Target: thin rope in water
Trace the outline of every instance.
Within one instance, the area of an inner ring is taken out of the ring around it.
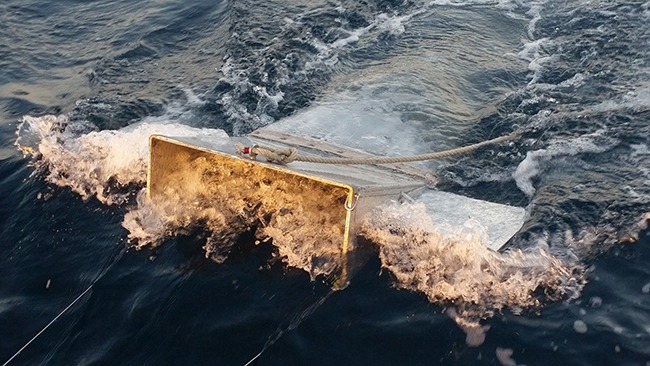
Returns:
[[[310,315],[324,303],[326,299],[330,297],[332,293],[336,292],[338,290],[332,289],[329,292],[296,316],[294,316],[288,326],[284,330],[279,326],[274,335],[270,336],[269,337],[260,352],[247,362],[244,366],[248,366],[257,359],[271,346],[282,336],[287,332],[292,330],[298,327],[306,317]]]
[[[303,155],[298,153],[296,148],[292,147],[288,148],[274,148],[255,145],[251,147],[246,147],[238,141],[235,145],[236,152],[240,154],[248,154],[253,160],[258,155],[262,155],[270,162],[281,164],[286,164],[296,161],[312,163],[348,165],[355,165],[390,164],[439,159],[468,153],[487,145],[513,140],[521,134],[520,130],[513,133],[467,146],[443,151],[409,156],[389,157],[351,158],[323,157],[311,155]]]
[[[3,366],[7,365],[25,349],[55,322],[80,299],[94,286],[94,282],[84,291],[76,298],[53,319],[31,339],[21,348],[8,360],[3,364]]]
[[[105,267],[102,270],[96,280],[95,280],[79,295],[54,318],[43,328],[22,347],[10,358],[1,366],[6,366],[14,359],[34,341],[43,333],[65,313],[79,301],[85,294],[89,292],[101,277],[106,274],[106,273],[119,259],[124,254],[125,250],[123,249],[116,257],[114,261],[109,265]]]

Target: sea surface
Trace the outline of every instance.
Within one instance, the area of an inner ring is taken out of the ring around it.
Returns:
[[[627,0],[471,0],[265,1],[1,0],[0,5],[0,360],[5,365],[247,365],[650,365],[650,138],[650,2]],[[361,232],[369,254],[342,289],[325,267],[315,270],[316,257],[291,251],[297,244],[318,245],[298,230],[262,240],[253,222],[218,221],[196,212],[172,220],[159,215],[145,196],[148,136],[153,133],[226,139],[281,122],[309,128],[314,121],[328,121],[328,136],[369,136],[374,154],[391,156],[455,148],[519,131],[519,138],[463,156],[419,164],[435,176],[435,189],[526,209],[525,224],[498,254],[484,249],[479,228],[450,228],[440,233],[419,204],[394,203],[378,208],[367,219]]]

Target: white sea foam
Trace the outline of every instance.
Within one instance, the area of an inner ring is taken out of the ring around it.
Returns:
[[[276,47],[276,43],[285,42],[281,37],[273,37],[264,48],[253,50],[257,57],[264,60],[262,65],[228,56],[220,70],[223,75],[220,82],[230,85],[232,89],[221,95],[217,102],[223,106],[223,111],[233,125],[233,133],[237,135],[269,125],[275,121],[271,110],[277,109],[280,102],[284,100],[284,89],[293,84],[310,76],[310,73],[319,70],[330,70],[338,64],[343,55],[361,44],[366,44],[375,41],[381,34],[400,35],[406,31],[406,24],[414,17],[427,11],[421,8],[406,15],[377,13],[371,23],[365,26],[354,29],[347,29],[343,26],[331,28],[327,31],[338,36],[331,41],[325,42],[309,32],[309,28],[304,26],[304,17],[308,14],[299,14],[292,18],[283,18],[281,28],[291,34],[300,33],[299,41],[309,43],[318,52],[314,54],[306,53],[300,55],[298,63],[293,53],[286,54],[285,60],[258,56]],[[250,91],[257,95],[257,105],[253,107],[240,102],[239,98],[250,94]],[[245,38],[244,34],[232,33],[231,42],[236,43]],[[274,71],[273,80],[269,79],[268,71],[258,69],[268,69],[270,65]],[[261,84],[249,76],[262,73]],[[340,7],[336,10],[340,12],[346,11]]]
[[[349,31],[344,29],[338,29],[339,33],[346,36],[340,37],[327,45],[314,38],[311,43],[316,48],[319,50],[319,56],[321,60],[330,60],[334,57],[338,57],[337,50],[354,43],[359,42],[362,37],[370,36],[371,34],[376,36],[376,30],[380,33],[387,33],[393,35],[399,35],[405,32],[405,28],[404,23],[409,21],[414,17],[423,13],[426,10],[422,9],[406,15],[394,15],[390,16],[383,13],[377,15],[372,23],[366,26]],[[313,61],[310,66],[314,67]]]
[[[398,17],[390,17],[385,14],[382,14],[377,17],[378,19],[378,26],[377,26],[380,31],[388,32],[390,34],[395,35],[399,35],[405,33],[405,28],[403,24],[404,21],[408,21],[412,16]]]
[[[507,307],[516,312],[521,308],[537,305],[537,300],[532,294],[537,288],[544,287],[547,294],[563,295],[579,293],[581,282],[572,276],[571,270],[543,248],[531,248],[525,252],[520,250],[511,250],[504,253],[497,253],[487,248],[484,233],[471,226],[451,229],[445,228],[432,220],[422,203],[402,204],[393,203],[377,209],[368,216],[362,227],[362,234],[377,245],[383,268],[387,269],[394,275],[397,287],[424,293],[434,303],[445,304],[454,303],[459,317],[467,319],[492,315],[494,311]]]
[[[540,38],[524,43],[522,49],[517,54],[518,57],[529,62],[528,69],[532,74],[530,77],[529,86],[535,85],[539,80],[541,76],[541,71],[545,64],[556,60],[558,56],[546,54],[546,48],[553,46],[553,42],[548,38]],[[531,27],[534,28],[534,23],[540,19],[538,13],[529,24],[529,29],[531,39],[533,38]]]
[[[633,89],[628,86],[628,91],[623,96],[616,99],[607,100],[588,108],[588,112],[605,112],[625,110],[631,110],[637,112],[642,112],[650,109],[650,86],[644,85]]]
[[[537,58],[539,58],[541,54],[541,50],[544,45],[548,44],[549,40],[548,38],[541,38],[524,44],[522,49],[517,55],[521,58],[528,61],[532,61]]]
[[[219,101],[224,108],[224,112],[232,121],[235,134],[239,134],[248,128],[255,129],[272,123],[274,119],[266,113],[265,108],[269,105],[277,107],[278,103],[283,99],[284,95],[280,90],[281,86],[286,83],[286,78],[278,77],[275,82],[275,88],[279,90],[274,94],[269,93],[266,87],[258,86],[251,83],[248,77],[248,71],[240,70],[239,66],[235,64],[233,60],[229,58],[224,63],[221,70],[224,76],[219,80],[233,86],[233,90],[222,95]],[[260,97],[258,101],[256,109],[251,111],[237,100],[237,96],[245,94],[250,89]],[[243,120],[247,125],[243,125]]]
[[[557,56],[551,55],[552,56],[537,57],[530,61],[528,68],[533,74],[529,83],[531,86],[535,84],[540,80],[541,76],[541,70],[545,67],[543,65],[557,60]]]
[[[598,131],[598,132],[581,136],[570,140],[555,140],[551,142],[548,148],[528,152],[525,159],[519,164],[513,175],[517,185],[527,196],[532,197],[535,192],[532,180],[549,166],[551,165],[553,160],[565,156],[574,156],[585,153],[602,153],[612,148],[618,142],[614,139],[610,138],[604,136],[604,131]]]
[[[527,14],[532,17],[528,25],[528,35],[530,39],[534,39],[534,34],[537,22],[541,19],[541,12],[543,7],[541,2],[534,2],[531,6]]]

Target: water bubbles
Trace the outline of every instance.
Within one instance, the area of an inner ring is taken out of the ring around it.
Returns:
[[[496,350],[496,356],[500,363],[504,366],[517,366],[517,365],[516,361],[512,358],[512,354],[514,353],[513,349],[497,347]]]
[[[464,318],[458,314],[454,308],[449,308],[446,312],[448,316],[450,316],[466,334],[466,344],[470,347],[477,347],[483,344],[485,340],[487,331],[491,328],[489,325],[482,325],[477,321],[469,320]]]
[[[594,296],[595,297],[591,297],[589,301],[589,306],[596,308],[601,306],[602,304],[602,300],[600,297]]]
[[[581,334],[583,334],[587,332],[588,328],[585,322],[581,320],[576,320],[573,325],[574,330],[578,333]]]

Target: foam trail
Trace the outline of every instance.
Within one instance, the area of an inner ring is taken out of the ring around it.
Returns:
[[[551,142],[550,146],[545,149],[537,150],[528,152],[525,159],[518,165],[516,170],[513,175],[517,185],[527,196],[532,197],[536,191],[531,181],[556,159],[562,156],[574,156],[585,153],[602,153],[614,147],[618,141],[614,139],[604,136],[604,131],[598,131],[594,133],[585,135],[569,140],[556,140]]]

